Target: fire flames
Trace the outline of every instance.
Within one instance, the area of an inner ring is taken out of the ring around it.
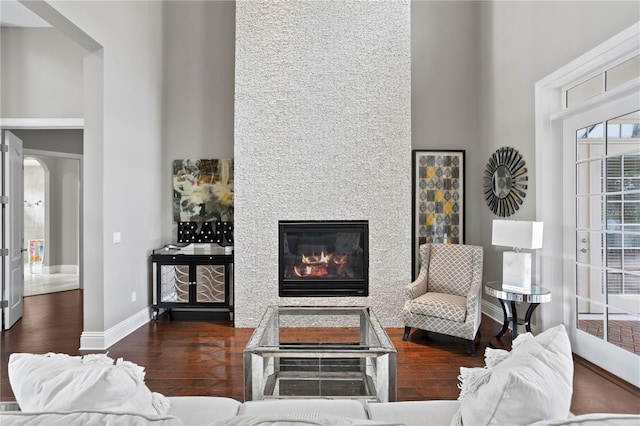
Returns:
[[[293,265],[293,271],[296,276],[303,278],[320,278],[329,276],[342,275],[344,269],[347,262],[348,254],[327,253],[321,252],[320,256],[313,253],[310,255],[301,254],[301,265]]]

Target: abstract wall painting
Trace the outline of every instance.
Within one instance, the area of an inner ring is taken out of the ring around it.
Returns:
[[[211,221],[233,222],[234,204],[234,174],[233,159],[203,159],[199,160],[173,160],[173,218],[175,222],[194,222],[199,223]]]
[[[465,175],[464,168],[465,150],[413,150],[412,177],[412,195],[413,218],[412,229],[412,254],[413,278],[417,277],[419,270],[419,245],[426,243],[464,244],[464,203]]]

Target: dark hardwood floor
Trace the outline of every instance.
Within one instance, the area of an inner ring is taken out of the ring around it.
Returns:
[[[109,356],[129,360],[146,368],[146,382],[151,390],[170,396],[193,395],[225,396],[243,400],[242,351],[252,333],[252,329],[234,328],[228,320],[209,313],[175,313],[173,321],[164,316],[145,325],[108,349]],[[459,393],[457,386],[460,366],[479,367],[484,365],[483,354],[489,340],[499,330],[499,324],[487,317],[483,317],[481,343],[476,347],[477,357],[470,357],[466,354],[464,341],[450,337],[430,334],[430,340],[425,340],[422,333],[414,332],[408,342],[402,341],[402,329],[386,329],[398,352],[398,400],[456,399]],[[82,290],[76,290],[25,298],[24,317],[10,330],[1,334],[0,402],[14,399],[7,377],[7,366],[9,355],[15,352],[30,352],[35,353],[58,352],[78,355],[79,339],[82,328]],[[572,411],[577,414],[597,412],[640,413],[640,390],[607,374],[597,367],[576,357]]]

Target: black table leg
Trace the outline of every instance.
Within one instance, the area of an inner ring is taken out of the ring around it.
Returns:
[[[508,329],[510,322],[512,327],[512,340],[518,336],[517,325],[517,318],[516,303],[513,301],[508,301],[501,299],[497,299],[499,300],[503,310],[504,318],[502,329],[500,331],[495,337],[500,338],[505,334]]]
[[[515,300],[510,302],[511,307],[512,319],[511,317],[512,329],[512,342],[518,336],[518,332],[517,325],[518,327],[517,317],[516,304]]]
[[[510,321],[512,320],[512,316],[508,301],[502,299],[498,299],[500,302],[503,312],[504,317],[502,329],[499,332],[495,337],[500,338],[505,334],[508,329]]]
[[[531,328],[530,324],[531,320],[531,317],[534,311],[539,304],[540,303],[531,303],[526,312],[525,317],[525,322],[524,324],[527,332],[531,332]]]

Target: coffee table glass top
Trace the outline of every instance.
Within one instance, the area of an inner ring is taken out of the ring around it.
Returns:
[[[396,351],[388,336],[369,307],[279,306],[269,306],[244,351],[245,400],[276,398],[300,398],[321,397],[362,398],[383,401],[396,400]]]

